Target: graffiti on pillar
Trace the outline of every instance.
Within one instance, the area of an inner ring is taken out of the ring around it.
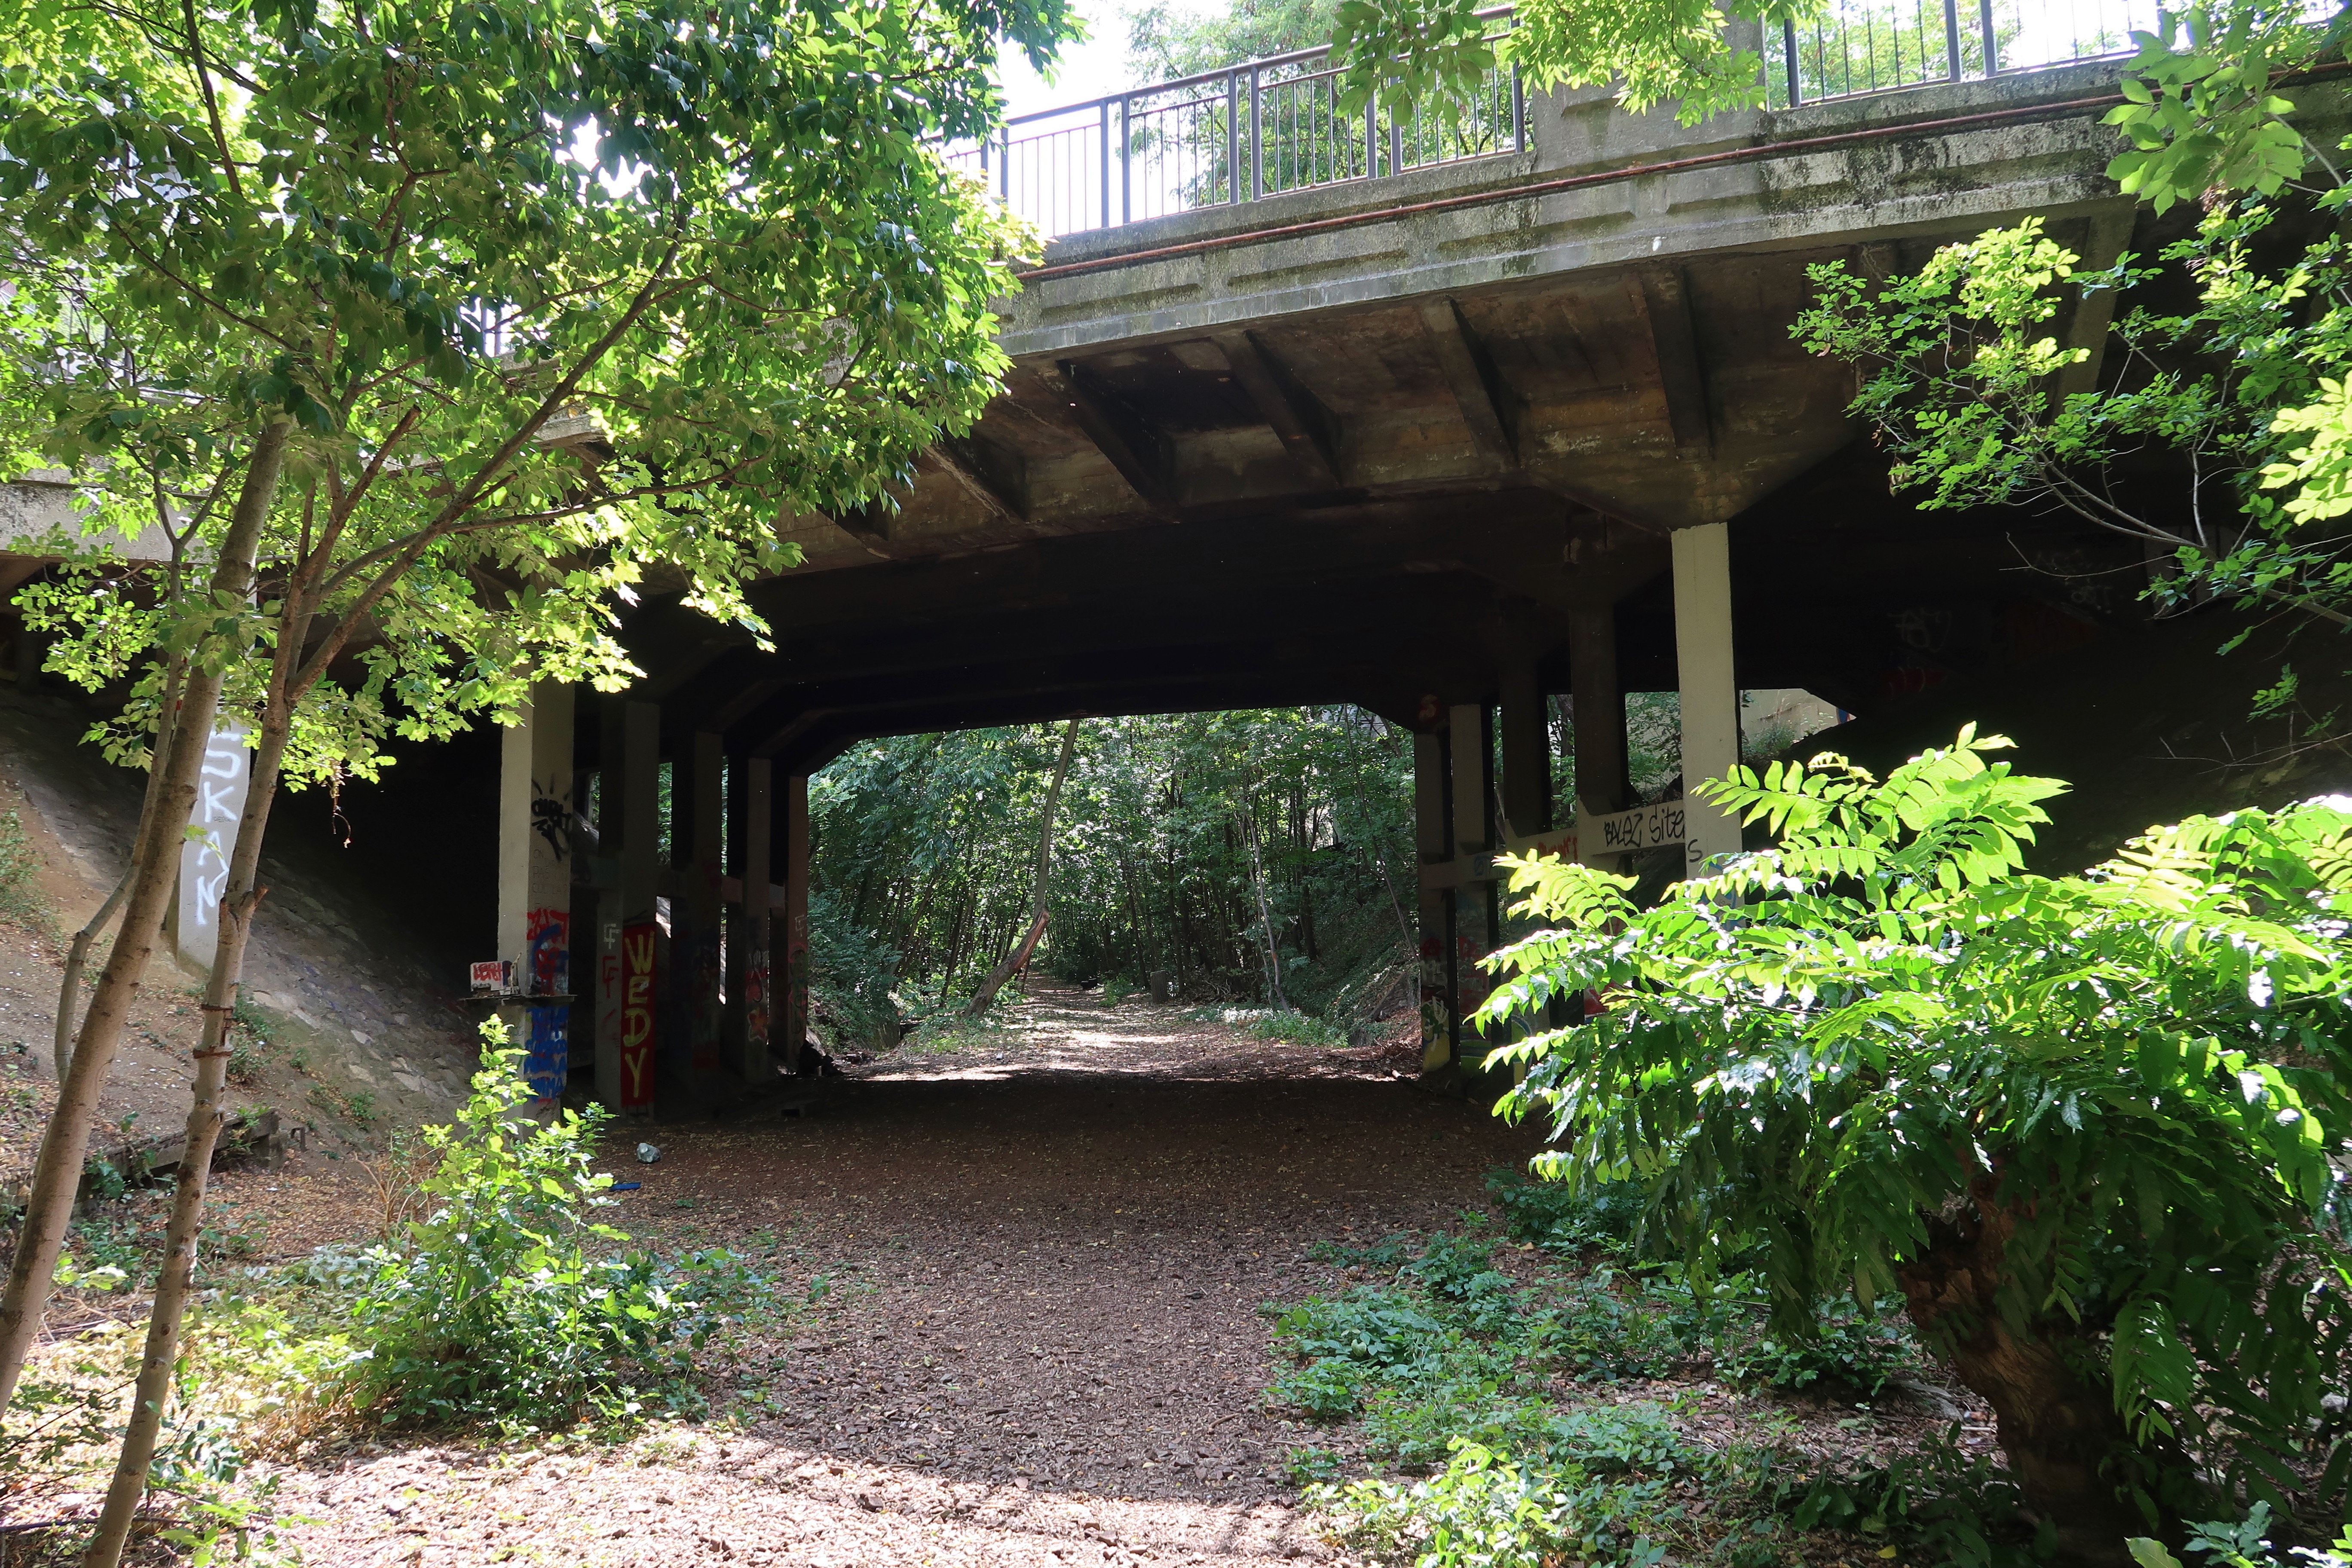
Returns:
[[[596,950],[596,974],[593,1038],[600,1079],[599,1093],[605,1092],[606,1086],[601,1081],[604,1069],[602,1064],[614,1058],[607,1054],[616,1051],[619,1038],[623,981],[623,961],[620,950],[621,925],[615,921],[606,921],[598,927],[599,941]]]
[[[1453,1019],[1445,963],[1442,909],[1433,912],[1425,897],[1422,915],[1425,934],[1419,947],[1419,991],[1424,1070],[1443,1068],[1450,1058]]]
[[[569,795],[560,776],[552,776],[544,787],[534,776],[532,780],[531,827],[545,842],[558,863],[563,861],[572,845],[571,821],[572,810]]]
[[[533,1095],[542,1100],[553,1100],[562,1094],[568,1076],[568,1005],[536,1005],[528,1009],[529,1017],[525,1045],[524,1075]]]
[[[569,910],[541,907],[526,912],[525,982],[530,994],[557,995],[569,994],[569,931],[571,918]]]
[[[761,950],[752,953],[742,976],[743,996],[743,1016],[747,1041],[755,1050],[768,1044],[771,1028],[770,1004],[771,976],[767,952]]]
[[[650,922],[625,926],[620,938],[620,982],[619,1026],[623,1110],[646,1110],[652,1105],[655,1075],[656,925]]]
[[[249,771],[245,725],[234,720],[222,720],[207,743],[197,784],[198,791],[190,823],[191,833],[181,852],[176,930],[178,951],[190,960],[209,969],[217,949],[217,914],[229,873],[228,850],[245,805]]]
[[[797,909],[788,917],[785,957],[783,965],[781,1026],[788,1066],[796,1072],[808,1032],[808,980],[807,930],[805,915]]]

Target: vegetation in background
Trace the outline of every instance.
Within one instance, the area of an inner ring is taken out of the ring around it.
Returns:
[[[1415,889],[1410,734],[1360,709],[1338,707],[1100,720],[1085,728],[1064,790],[1047,885],[1048,921],[1035,965],[1066,982],[1141,990],[1153,970],[1167,970],[1189,1000],[1271,1002],[1274,978],[1303,1038],[1343,1040],[1354,1026],[1414,1006]],[[890,1040],[901,1013],[924,1021],[952,1009],[1025,932],[1039,816],[1057,757],[1058,729],[1039,727],[904,736],[861,743],[812,779],[811,971],[823,1016],[845,1043]],[[1637,795],[1649,799],[1675,787],[1679,774],[1679,702],[1675,693],[1634,693],[1628,700],[1630,769]],[[1555,799],[1572,800],[1574,717],[1566,698],[1555,698],[1550,717]],[[1759,731],[1749,742],[1776,752],[1791,737]]]
[[[37,878],[39,861],[16,810],[0,813],[0,917],[40,934],[50,934],[54,929],[54,916]]]
[[[1089,984],[1113,977],[1133,988],[1163,968],[1193,997],[1254,998],[1264,993],[1267,965],[1256,894],[1261,885],[1272,914],[1284,985],[1296,1006],[1318,1016],[1344,995],[1367,1007],[1403,984],[1412,886],[1409,736],[1355,709],[1327,709],[1096,721],[1080,739],[1060,805],[1039,966],[1066,981]],[[900,1005],[920,1016],[953,1005],[1025,931],[1038,818],[1057,754],[1058,731],[1044,728],[910,736],[863,743],[813,779],[812,968],[819,995],[845,1035],[872,1039],[883,1007]],[[1248,847],[1253,834],[1259,852],[1255,883]]]
[[[2158,828],[2092,872],[2053,879],[2021,874],[2021,853],[2061,783],[2019,776],[1987,754],[2006,743],[1966,732],[1879,780],[1835,757],[1737,774],[1706,794],[1777,833],[1780,843],[1639,910],[1623,878],[1550,860],[1518,863],[1511,884],[1547,929],[1496,955],[1506,976],[1479,1017],[1540,1016],[1552,999],[1607,998],[1599,1015],[1498,1047],[1489,1061],[1527,1071],[1505,1110],[1548,1118],[1554,1143],[1538,1168],[1582,1191],[1644,1173],[1644,1222],[1702,1300],[1738,1269],[1759,1284],[1781,1334],[1817,1338],[1822,1294],[1844,1289],[1864,1312],[1899,1294],[1921,1342],[2000,1413],[2011,1476],[2068,1557],[2100,1561],[2153,1522],[2207,1518],[2248,1497],[2284,1510],[2341,1494],[2350,1451],[2326,1435],[2320,1395],[2343,1383],[2352,1276],[2338,1168],[2352,1133],[2352,946],[2344,937],[2352,879],[2352,814],[2326,801]]]

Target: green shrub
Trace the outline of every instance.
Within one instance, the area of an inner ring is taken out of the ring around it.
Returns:
[[[688,1350],[707,1333],[710,1321],[697,1287],[727,1286],[731,1258],[699,1256],[673,1270],[643,1253],[613,1251],[628,1237],[591,1217],[613,1178],[589,1170],[603,1111],[567,1112],[542,1125],[519,1115],[520,1057],[495,1020],[484,1026],[484,1066],[455,1125],[425,1128],[422,1137],[439,1158],[423,1188],[436,1208],[407,1227],[404,1243],[371,1251],[349,1315],[362,1350],[345,1372],[353,1405],[384,1422],[488,1423],[508,1430],[557,1427],[585,1417],[625,1418],[654,1399],[675,1405],[689,1402]]]
[[[2023,871],[2024,852],[2061,783],[2016,775],[1972,730],[1879,778],[1832,754],[1696,790],[1779,840],[1645,905],[1628,879],[1550,858],[1513,863],[1519,913],[1545,929],[1495,956],[1501,980],[1480,1012],[1487,1026],[1598,990],[1608,1010],[1498,1047],[1486,1066],[1525,1073],[1501,1109],[1546,1118],[1554,1144],[1538,1165],[1580,1185],[1643,1171],[1656,1188],[1658,1228],[1701,1275],[1748,1271],[1770,1300],[1778,1335],[1811,1340],[1825,1294],[1906,1298],[1932,1352],[1995,1408],[2014,1473],[2071,1554],[2114,1559],[2132,1529],[2207,1515],[2220,1498],[2284,1498],[2318,1468],[2317,1496],[2342,1492],[2352,1445],[2312,1442],[2324,1395],[2352,1373],[2352,1252],[2325,1225],[2352,1124],[2352,811],[2331,800],[2153,829],[2089,872],[2047,879]]]
[[[2331,1549],[2294,1548],[2283,1553],[2274,1549],[2269,1538],[2271,1522],[2269,1504],[2257,1500],[2244,1521],[2210,1521],[2189,1526],[2189,1550],[2211,1568],[2283,1568],[2291,1562],[2298,1568],[2352,1568],[2352,1529],[2339,1535]],[[2134,1538],[2127,1542],[2134,1561],[2143,1568],[2181,1568],[2180,1561],[2152,1538]]]
[[[1251,1034],[1260,1040],[1322,1047],[1342,1047],[1348,1042],[1344,1031],[1320,1019],[1298,1012],[1276,1012],[1257,1018],[1249,1025]]]
[[[2037,1568],[2055,1553],[2055,1536],[2046,1518],[2039,1532],[2026,1521],[2016,1485],[1984,1455],[1967,1455],[1959,1447],[1958,1426],[1886,1466],[1824,1477],[1784,1489],[1783,1502],[1800,1529],[1826,1528],[1885,1539],[1916,1559],[1962,1568]]]
[[[1643,1184],[1634,1181],[1596,1182],[1577,1187],[1559,1182],[1532,1180],[1519,1171],[1505,1168],[1488,1173],[1486,1186],[1504,1213],[1506,1231],[1511,1237],[1570,1254],[1596,1250],[1631,1254],[1648,1200]]]

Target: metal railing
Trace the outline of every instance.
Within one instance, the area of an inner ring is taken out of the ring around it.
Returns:
[[[1328,49],[1317,47],[1014,118],[985,142],[950,148],[948,158],[1051,237],[1516,151],[1525,146],[1525,105],[1516,72],[1499,69],[1450,104],[1396,109],[1380,100],[1343,113],[1339,76]],[[1824,16],[1802,26],[1789,23],[1765,48],[1766,105],[1773,109],[2113,58],[2132,52],[2131,32],[2155,28],[2158,0],[1833,0]],[[1498,37],[1512,25],[1508,8],[1483,13]]]
[[[1811,24],[1784,24],[1776,47],[1767,50],[1767,102],[1773,109],[1950,81],[1978,79],[2126,55],[2134,51],[2130,34],[2157,26],[2157,0],[1834,0],[1827,15]]]
[[[1327,48],[1318,47],[1014,118],[984,142],[951,148],[947,155],[1050,237],[1516,151],[1523,145],[1524,104],[1515,74],[1498,70],[1452,103],[1394,111],[1377,99],[1360,110],[1342,110],[1340,75]],[[1507,10],[1489,16],[1507,27]]]

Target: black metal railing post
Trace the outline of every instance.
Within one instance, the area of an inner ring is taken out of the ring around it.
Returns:
[[[1133,103],[1131,94],[1121,97],[1119,119],[1120,225],[1132,222],[1131,167],[1133,148]]]
[[[1944,0],[1945,28],[1948,55],[1948,79],[1954,81],[1961,79],[1963,72],[1958,0]]]
[[[1109,176],[1110,156],[1109,132],[1110,107],[1108,99],[1099,102],[1098,128],[1099,132],[1098,151],[1098,226],[1107,228],[1112,226],[1109,215]]]
[[[1795,25],[1793,20],[1783,19],[1784,64],[1789,107],[1797,107],[1801,103],[1800,59]]]
[[[1989,79],[1999,70],[1997,31],[1995,23],[1992,0],[1979,0],[1979,18],[1982,37],[1983,73]]]

